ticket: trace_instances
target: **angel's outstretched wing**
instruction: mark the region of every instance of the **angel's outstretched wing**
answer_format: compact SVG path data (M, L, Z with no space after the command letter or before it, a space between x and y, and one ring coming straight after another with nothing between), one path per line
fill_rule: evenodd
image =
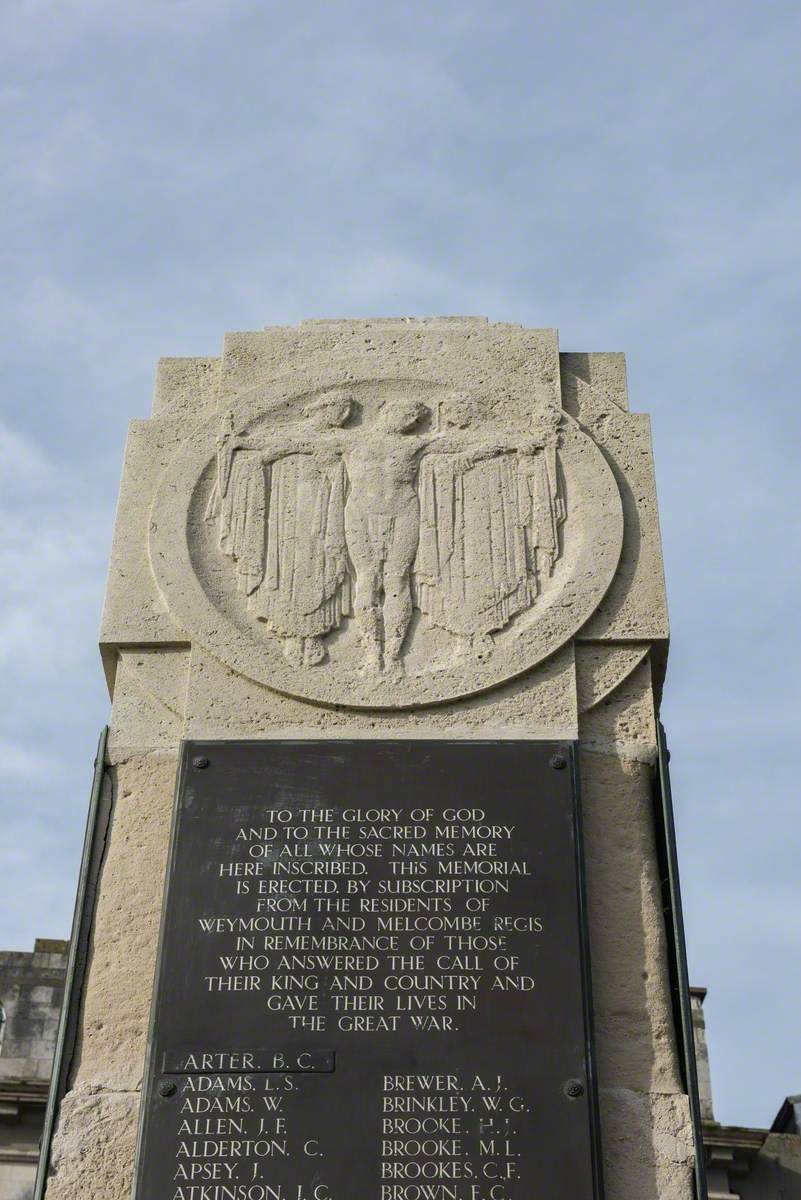
M268 497L267 475L260 455L244 451L237 451L228 458L226 474L219 472L206 513L206 520L219 520L219 545L221 550L235 562L238 587L245 595L250 595L264 579L266 512Z
M559 528L565 517L565 506L559 483L556 447L547 446L532 456L521 456L519 470L519 486L521 519L526 535L530 571L541 587L543 578L547 578L560 555Z
M491 453L433 454L424 458L419 472L420 538L414 570L416 603L431 622L462 637L483 637L503 627L529 603L525 542L518 511L517 455L496 447Z
M455 551L454 534L458 534L461 512L457 515L459 480L453 459L449 456L431 454L422 458L417 485L420 515L420 526L418 548L413 570L414 593L417 607L437 623L450 603L455 602L451 567Z

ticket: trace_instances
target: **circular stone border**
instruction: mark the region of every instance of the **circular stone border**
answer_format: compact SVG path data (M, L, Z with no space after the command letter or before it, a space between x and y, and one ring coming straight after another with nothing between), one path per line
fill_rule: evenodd
M569 641L594 614L614 578L622 548L624 519L620 494L613 474L600 449L566 414L559 453L569 504L567 519L571 535L580 538L572 572L560 587L541 594L517 636L508 636L485 661L463 659L451 666L394 679L385 677L365 678L330 661L317 667L290 667L275 640L243 628L213 602L195 571L189 539L197 488L213 462L218 416L198 425L180 447L158 484L151 511L149 553L154 576L169 614L184 631L230 669L277 692L325 706L359 709L408 709L445 703L493 689L530 670Z

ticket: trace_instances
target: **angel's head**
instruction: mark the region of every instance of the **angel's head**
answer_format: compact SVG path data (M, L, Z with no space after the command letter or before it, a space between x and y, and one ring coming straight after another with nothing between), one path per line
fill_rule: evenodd
M353 401L350 393L340 390L325 393L309 402L303 409L303 416L320 429L343 427L351 416L353 406Z
M550 402L535 415L534 428L545 444L551 443L556 437L563 419L562 409Z
M420 400L401 398L389 398L380 405L378 416L378 425L382 430L392 433L410 433L428 413L428 409Z
M469 395L459 394L448 398L442 403L440 418L443 427L453 429L466 429L471 425L475 414L476 403Z

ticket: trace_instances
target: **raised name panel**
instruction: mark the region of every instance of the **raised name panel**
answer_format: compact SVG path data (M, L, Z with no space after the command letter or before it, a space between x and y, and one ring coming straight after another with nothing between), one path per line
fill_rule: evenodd
M572 746L533 742L356 741L184 742L177 793L136 1170L136 1200L522 1200L597 1197L598 1149L591 1048L578 795Z

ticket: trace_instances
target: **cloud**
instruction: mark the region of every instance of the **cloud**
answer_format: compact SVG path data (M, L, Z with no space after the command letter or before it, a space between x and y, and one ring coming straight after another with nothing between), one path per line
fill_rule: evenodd
M339 283L344 304L374 304L395 295L415 291L422 296L433 292L443 294L451 290L453 282L444 271L432 267L423 260L416 260L407 254L386 252L369 255L355 260ZM369 310L365 310L364 315L370 315Z
M85 189L91 185L98 165L109 156L110 148L91 113L74 109L63 114L56 114L44 122L44 127L14 140L9 158L9 183L25 188L35 199L54 197L67 190L77 188Z
M52 780L59 768L59 761L36 751L28 749L20 745L0 739L0 759L5 777L32 784L36 784Z
M78 292L53 275L33 275L27 280L23 293L18 299L16 309L20 324L30 338L41 346L42 342L58 345L66 342L72 345L85 346L93 341L105 326L103 307L98 303L92 303Z
M18 501L17 490L20 486L37 492L48 483L49 465L46 457L33 441L13 429L0 418L0 493L14 491L14 501Z
M0 665L20 681L17 698L35 683L58 687L94 641L105 569L109 514L96 511L78 479L52 461L29 439L6 425L0 425L0 466L3 484L0 511L0 576L4 584L0 601ZM5 719L14 719L14 710L8 711Z
M100 35L116 37L155 33L193 36L224 19L243 5L244 0L136 0L135 4L122 0L12 0L8 0L0 18L0 44L8 57L24 53L39 58L51 58L70 49L84 38Z
M26 900L13 915L8 906L0 916L2 947L31 947L36 936L67 936L91 773L92 741L105 716L106 705L95 646L109 539L110 512L97 505L82 476L47 454L38 438L29 437L8 420L0 424L0 662L5 702L0 711L0 757L4 780L0 804L4 836L0 841L0 873L7 887Z

